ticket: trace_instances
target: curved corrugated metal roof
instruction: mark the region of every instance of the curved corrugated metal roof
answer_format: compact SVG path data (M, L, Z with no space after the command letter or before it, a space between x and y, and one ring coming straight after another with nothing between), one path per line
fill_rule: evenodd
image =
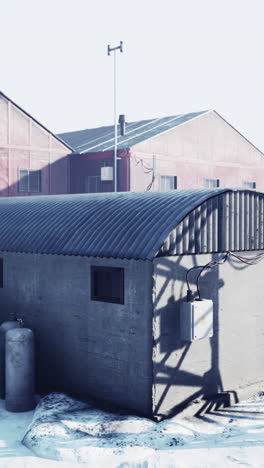
M77 255L151 260L155 257L168 235L189 212L206 200L210 198L230 190L231 189L203 189L201 190L176 190L168 192L136 192L97 194L65 195L9 198L0 199L0 251L53 254Z

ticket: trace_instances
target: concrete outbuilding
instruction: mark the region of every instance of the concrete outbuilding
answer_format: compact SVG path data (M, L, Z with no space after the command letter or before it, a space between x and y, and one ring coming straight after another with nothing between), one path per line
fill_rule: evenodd
M7 320L12 313L23 319L26 326L34 331L36 343L38 392L45 392L57 389L75 393L79 397L89 395L157 419L182 410L195 401L201 404L190 405L193 411L215 400L227 403L263 389L264 379L263 375L264 321L261 305L264 299L262 280L264 263L248 265L229 255L224 264L206 270L201 278L200 289L202 297L213 301L213 337L187 342L181 338L180 307L186 296L186 272L191 286L195 291L197 274L189 269L222 258L225 252L247 252L251 258L264 250L263 214L264 210L264 194L247 190L213 189L162 192L121 193L10 198L0 199L0 252L2 271L0 294L1 322Z

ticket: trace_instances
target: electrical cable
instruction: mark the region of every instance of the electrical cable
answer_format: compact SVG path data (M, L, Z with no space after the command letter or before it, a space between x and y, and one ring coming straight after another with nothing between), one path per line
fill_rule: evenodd
M153 172L153 174L152 179L148 186L147 185L146 191L149 191L151 188L155 180L155 176Z
M224 264L227 260L230 254L230 252L228 252L218 260L216 261L212 261L205 265L203 267L197 276L196 280L196 284L197 292L199 300L201 300L200 287L200 279L201 275L206 269L210 269L216 266L216 265L220 265Z
M190 272L196 269L200 269L204 267L204 265L200 266L195 266L186 271L186 275L185 278L186 276L187 289L190 290L190 284L188 278L188 274L189 276Z
M201 269L200 270L196 278L196 287L198 296L198 300L201 300L200 285L200 281L202 273L207 269L210 269L217 265L221 265L225 263L230 255L245 264L250 265L255 265L261 261L264 257L264 253L259 253L255 255L250 257L246 256L246 257L236 253L228 251L218 260L208 262L206 265L195 266L186 271L187 295L188 298L188 294L193 294L190 288L189 277L190 272L197 269Z

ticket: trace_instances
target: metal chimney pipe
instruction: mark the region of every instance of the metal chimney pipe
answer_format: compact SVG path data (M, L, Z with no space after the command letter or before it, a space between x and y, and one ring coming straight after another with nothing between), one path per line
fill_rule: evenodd
M126 124L125 120L125 116L124 114L120 114L119 116L120 132L121 136L124 136L125 134L125 128Z

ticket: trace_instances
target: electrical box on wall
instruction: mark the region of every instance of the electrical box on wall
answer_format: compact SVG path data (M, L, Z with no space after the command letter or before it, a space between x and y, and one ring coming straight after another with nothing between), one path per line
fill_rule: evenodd
M101 181L113 181L113 167L111 166L103 166L105 167L101 167Z
M181 340L192 341L214 336L213 335L213 304L212 300L201 300L189 302L185 301L181 304L180 313L181 335Z

